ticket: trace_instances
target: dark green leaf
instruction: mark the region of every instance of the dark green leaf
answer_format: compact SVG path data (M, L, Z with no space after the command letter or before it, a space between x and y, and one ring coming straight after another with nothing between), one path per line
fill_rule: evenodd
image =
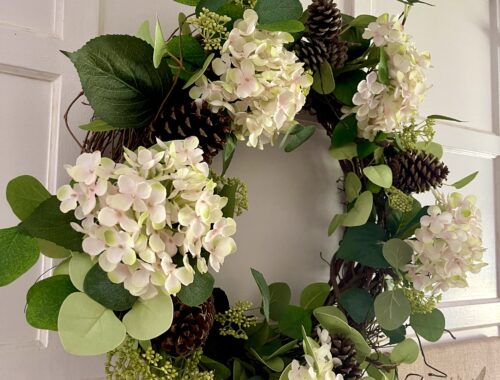
M432 342L436 342L442 337L445 327L445 318L442 312L438 309L434 309L431 313L423 314L412 314L410 318L410 324L417 334L421 336L428 341Z
M227 3L227 1L225 0L198 0L198 2L196 6L196 14L199 15L204 7L211 11L218 13L218 11L223 5Z
M206 58L204 49L203 48L198 40L192 36L188 35L184 35L182 36L174 36L167 44L168 51L177 57L181 58L185 61L192 63L197 66L202 66L204 63Z
M228 217L233 218L235 213L236 201L236 196L238 185L236 182L235 184L229 185L225 185L219 193L220 197L225 197L229 200L228 201L226 205L222 210L223 214L224 217Z
M83 235L72 228L70 222L77 222L72 212L65 214L61 212L59 208L60 202L54 195L40 204L28 218L22 222L21 227L31 235L31 236L49 241L69 250L78 252L82 251L82 241Z
M359 15L353 20L349 23L349 27L358 27L365 28L372 22L374 22L378 19L374 16L370 15Z
M128 290L124 289L124 283L116 284L110 281L107 272L103 271L97 263L87 274L84 281L84 290L87 295L94 300L109 309L116 311L125 311L131 309L137 298L137 297L130 294Z
M153 48L145 41L136 37L121 35L104 35L91 40L79 50L73 53L65 53L71 60L78 71L84 92L90 104L98 117L116 128L139 128L147 126L157 113L158 109L169 89L171 73L165 61L156 70L153 64Z
M258 287L262 297L262 303L263 313L265 317L266 321L269 321L270 295L270 291L262 273L252 268L251 267L251 272Z
M386 85L389 85L389 71L388 64L387 60L388 60L387 54L384 47L380 47L380 59L378 69L378 81Z
M234 134L229 134L227 137L223 152L223 166L222 175L224 175L229 167L230 164L234 155L237 143L237 140Z
M5 229L0 229L0 286L4 286L15 280L30 269L37 262L39 255L39 249L36 240L30 236L25 234L17 227L12 227Z
M262 24L258 24L258 28L262 30L273 31L279 31L291 33L295 33L303 31L305 28L303 23L297 20L286 20L284 21L277 21L272 23Z
M267 322L264 320L263 322L259 323L255 326L249 328L247 331L249 338L247 342L249 346L254 347L259 349L267 343L269 339L270 333L271 335L271 330Z
M477 171L473 173L454 183L451 186L455 187L456 189L460 189L466 186L470 183L475 179L479 172Z
M387 330L394 330L400 327L407 320L410 315L411 309L410 303L401 289L396 289L391 291L386 291L380 294L376 297L374 305L375 315L381 327Z
M358 227L348 228L336 254L340 258L350 261L356 261L364 265L376 268L387 268L389 265L383 256L382 251L382 244L385 238L385 234L381 227L373 223L369 223Z
M361 158L365 158L375 152L375 151L379 146L373 142L366 140L364 140L357 144L357 152L359 157Z
M202 355L200 361L200 365L203 369L207 370L211 371L210 370L214 371L215 378L224 380L229 378L231 375L231 371L227 366L206 356Z
M366 78L366 73L361 70L355 70L348 73L341 74L335 78L335 89L333 95L342 103L349 106L353 106L352 100L354 95L357 91L357 87L360 82Z
M357 288L351 288L341 294L339 302L344 309L351 317L355 322L360 324L365 322L373 317L373 307L374 302L373 298L365 289Z
M178 3L191 6L196 6L200 0L173 0L176 1Z
M79 128L86 131L99 132L105 132L118 129L99 119L95 120L94 120L89 123L82 125L79 126Z
M384 257L393 268L398 269L403 269L404 266L410 263L413 255L413 248L409 244L402 240L398 239L392 239L384 243L383 249L383 253Z
M292 305L288 305L285 312L283 316L279 322L279 326L281 333L287 336L298 340L302 339L302 329L303 327L307 334L310 334L312 328L311 313L310 311L298 306Z
M205 72L215 56L215 54L211 53L205 60L202 67L192 75L183 87L183 91L184 90L188 88L194 84L198 79L202 77L202 76Z
M51 197L51 195L37 179L28 175L24 175L15 178L8 183L6 191L6 198L14 213L20 220L24 220L29 217L38 206L44 201Z
M394 330L383 330L384 334L390 339L390 344L396 344L404 340L406 336L406 327L403 325L398 328Z
M265 365L268 368L275 372L282 372L284 368L284 362L282 358L276 357L267 360L261 357L258 352L254 349L250 347L250 351L258 361Z
M240 5L233 2L229 2L221 6L217 11L218 14L227 16L231 18L232 22L232 23L229 23L225 26L230 30L231 30L231 26L234 21L238 20L243 18L244 10L244 8Z
M296 149L306 141L314 134L316 130L316 126L303 126L299 124L295 124L287 134L286 139L285 152L290 152Z
M28 290L27 298L26 319L29 324L36 328L57 331L57 322L60 308L67 296L78 291L72 284L68 275L57 275L43 280L36 283Z
M330 286L326 283L313 283L306 286L303 290L300 297L300 306L307 310L313 310L319 307L323 306L330 292Z
M427 116L427 119L440 120L451 121L455 122L459 122L461 123L465 121L460 120L450 117L442 115L436 115L438 114L434 115Z
M344 119L340 120L334 128L332 134L331 143L332 147L340 147L355 141L357 134L357 123L356 118L353 113Z
M323 62L320 67L319 71L315 71L313 78L313 84L312 86L313 90L320 94L325 95L332 93L335 89L335 80L332 69L331 65L327 62Z
M65 248L59 246L49 241L42 239L36 239L37 243L39 247L39 251L44 255L51 258L61 259L71 256L71 251Z
M367 190L360 194L354 203L354 204L345 215L342 221L342 225L346 227L354 227L363 225L367 222L371 214L373 206L373 194Z
M287 306L289 305L291 297L291 292L290 288L287 283L278 282L269 285L270 297L270 304L269 308L270 312L270 319L275 321L279 321L282 317L284 313Z
M280 21L297 20L302 16L303 10L300 0L258 0L254 9L257 13L259 18L259 22L263 24L267 24Z
M202 274L195 268L194 282L187 286L183 286L177 295L180 301L185 304L192 307L197 306L205 302L211 295L213 290L214 284L214 278L209 272Z
M392 238L393 236L403 240L408 238L412 236L416 229L420 227L420 220L422 216L427 215L427 211L428 207L426 206L422 208L421 204L414 198L413 204L412 211L406 213L402 213L393 209L387 220L387 226Z
M297 347L297 340L292 340L294 341L289 342L286 344L281 346L273 352L266 356L265 355L265 359L271 359L278 356L282 355L290 351L296 347Z

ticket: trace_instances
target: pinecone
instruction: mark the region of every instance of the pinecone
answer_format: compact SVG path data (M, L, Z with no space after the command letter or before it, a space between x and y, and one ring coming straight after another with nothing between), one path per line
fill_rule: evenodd
M191 307L181 303L177 298L174 298L174 315L172 324L169 330L157 339L162 348L167 354L179 356L187 356L204 344L208 337L214 322L215 312L216 314L213 295L209 299L199 306L195 307Z
M329 46L329 60L331 67L335 69L339 69L343 67L345 63L348 59L348 50L349 46L348 42L338 39L334 39Z
M356 380L361 379L363 372L355 358L356 354L356 349L354 344L350 339L339 336L331 335L331 351L334 363L334 369L335 373L343 375L343 380Z
M342 18L341 13L336 4L331 0L313 0L312 4L309 5L308 10L309 14L307 22L307 27L313 39L328 40L332 40L338 37L342 24Z
M182 95L176 92L172 102L167 105L162 111L149 132L151 143L155 144L155 137L165 141L179 139L183 139L191 136L195 136L199 139L200 145L204 152L204 159L207 163L211 163L212 158L224 147L228 133L231 131L231 118L227 112L222 110L214 114L209 108L207 104L203 104L200 109L195 102L186 94L182 93Z
M311 38L309 35L305 35L296 43L295 47L295 51L297 56L301 62L304 62L305 68L310 69L314 71L318 70L323 62L328 62L331 56L331 52L325 43L318 39Z
M406 193L418 193L427 191L433 188L439 187L447 177L449 173L447 166L434 156L426 153L412 150L397 153L387 157L387 163L391 168L393 175L393 186Z

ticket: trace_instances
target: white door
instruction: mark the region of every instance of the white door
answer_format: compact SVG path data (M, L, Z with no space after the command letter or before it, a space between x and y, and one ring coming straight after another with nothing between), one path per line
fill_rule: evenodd
M17 223L15 216L11 213L3 195L8 180L20 174L29 174L35 176L53 192L63 174L62 163L73 160L78 150L63 127L61 116L70 101L80 90L80 85L72 65L58 50L76 50L88 39L98 32L99 5L97 0L76 1L56 0L1 0L0 5L0 190L0 229ZM86 380L102 378L102 358L76 358L64 353L59 343L57 335L33 329L26 322L24 316L25 293L39 276L53 265L51 260L40 260L30 272L22 277L20 281L0 289L0 379L5 380ZM81 114L73 118L73 122L81 121Z

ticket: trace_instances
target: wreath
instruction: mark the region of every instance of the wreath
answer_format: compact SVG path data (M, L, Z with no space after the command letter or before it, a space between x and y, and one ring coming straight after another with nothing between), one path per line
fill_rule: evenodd
M449 170L441 160L443 148L433 140L436 120L455 120L441 115L419 117L419 107L429 88L425 78L430 54L419 52L404 28L411 6L422 1L406 1L401 16L346 15L330 0L314 0L305 12L298 0L176 0L197 7L192 15L179 14L179 27L166 39L158 22L153 36L148 22L141 25L138 36L106 35L93 39L76 52L65 52L78 72L84 90L71 104L84 94L95 115L91 122L79 127L87 132L75 165L64 166L71 180L52 195L33 176L16 177L7 186L7 199L21 223L0 231L0 285L7 285L29 270L42 255L60 260L51 273L33 285L27 293L26 319L32 327L57 331L65 351L77 355L108 354L105 368L107 379L345 379L396 379L400 363L414 363L421 349L421 338L434 343L446 332L444 315L437 307L443 293L450 288L467 286L467 276L482 269L481 217L473 196L440 192ZM247 210L246 187L239 179L225 177L238 141L259 149L278 143L287 153L297 148L323 127L331 141L330 154L342 166L345 212L334 216L327 230L330 236L340 227L346 230L330 263L330 279L308 285L300 295L299 305L290 304L291 292L287 283L268 283L259 271L251 269L263 301L255 308L244 300L230 306L223 289L214 288L214 276L235 251L236 216ZM431 190L436 204L423 207L413 195ZM296 121L301 110L313 115L316 123L305 126ZM211 159L220 152L224 167L220 174L210 167ZM451 185L459 190L475 178L475 173Z

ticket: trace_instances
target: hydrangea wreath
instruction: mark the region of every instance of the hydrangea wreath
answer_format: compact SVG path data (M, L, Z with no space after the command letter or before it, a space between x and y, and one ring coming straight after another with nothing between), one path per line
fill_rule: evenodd
M33 177L21 176L8 183L7 199L21 223L0 231L0 286L8 285L37 263L40 253L61 260L51 274L34 284L27 294L26 319L35 328L57 331L67 352L78 355L108 354L105 370L109 379L396 379L400 363L413 363L419 356L421 339L437 342L445 331L445 318L437 306L443 292L454 287L467 287L467 276L482 269L481 217L474 198L454 192L446 195L439 190L449 172L441 161L442 147L433 141L435 120L451 118L438 115L419 117L419 108L429 88L425 75L431 61L428 53L418 51L404 27L411 6L421 1L406 1L402 16L344 15L331 0L314 0L305 12L298 0L176 0L197 7L192 15L179 14L179 26L169 38L164 37L159 22L153 37L147 22L140 27L139 36L105 35L93 39L76 52L66 54L76 66L87 99L96 116L80 129L88 131L75 164L64 167L72 180L52 195ZM331 140L330 155L341 163L346 211L333 217L328 234L343 226L346 230L330 265L330 280L307 285L300 296L300 305L290 305L291 291L286 283L267 284L261 273L251 269L263 301L256 310L246 301L230 306L222 289L214 289L211 269L218 273L227 257L236 252L234 216L246 210L246 186L237 179L223 177L239 141L260 149L278 142L288 153L302 144L322 125ZM413 195L432 190L436 204L423 207ZM317 123L306 127L295 120L302 109L315 116ZM210 169L209 163L220 150L223 157L222 175ZM476 172L451 186L459 189L475 178Z

